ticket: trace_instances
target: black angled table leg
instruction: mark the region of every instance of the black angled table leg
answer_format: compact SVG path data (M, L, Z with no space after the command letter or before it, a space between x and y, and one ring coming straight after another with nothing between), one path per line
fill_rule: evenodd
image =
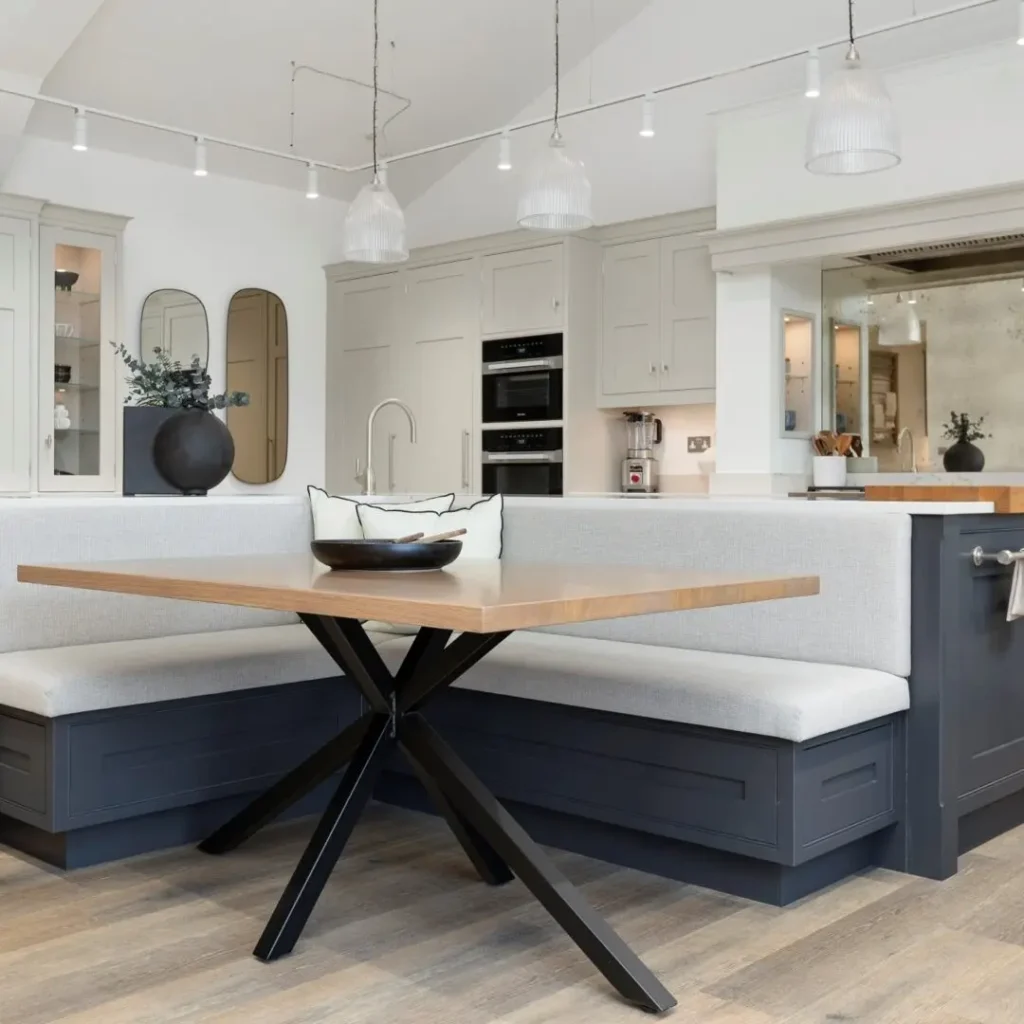
M283 812L329 778L349 761L366 732L373 715L367 714L352 724L254 800L197 846L204 853L219 855L232 851L278 817Z
M391 735L392 719L386 715L374 715L335 794L314 833L254 950L254 955L267 963L292 951L358 819L372 795L373 785L394 745Z
M407 750L402 750L426 791L428 796L448 825L483 881L492 886L500 886L513 880L514 874L493 848L480 834L451 804L443 794L435 781Z
M484 837L593 963L626 1000L652 1013L663 1013L676 1005L676 1000L609 925L590 906L500 803L459 759L421 715L411 714L401 719L399 742L403 750L436 780L444 794Z

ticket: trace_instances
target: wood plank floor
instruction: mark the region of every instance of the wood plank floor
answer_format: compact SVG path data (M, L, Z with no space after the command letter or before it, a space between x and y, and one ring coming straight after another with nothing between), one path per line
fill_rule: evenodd
M211 859L186 848L64 875L0 850L0 1023L5 1024L382 1024L545 1024L563 1021L611 1024L649 1019L624 1004L517 882L496 891L478 882L440 821L390 807L374 806L364 819L294 955L267 966L250 957L252 947L309 832L308 822L271 829L231 856ZM961 858L961 874L943 884L875 870L785 909L771 908L557 852L559 864L678 997L679 1006L668 1019L726 1024L1019 1024L1024 1016L1024 828Z

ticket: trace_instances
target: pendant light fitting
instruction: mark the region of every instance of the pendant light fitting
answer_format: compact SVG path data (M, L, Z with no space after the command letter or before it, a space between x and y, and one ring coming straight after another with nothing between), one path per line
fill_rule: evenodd
M318 174L316 166L311 162L307 166L307 176L306 199L319 199Z
M654 124L654 108L655 98L653 93L649 93L644 96L642 103L642 122L639 136L646 138L654 137L655 133Z
M372 132L373 180L360 190L348 209L344 224L344 252L346 260L374 264L394 263L406 261L409 255L404 214L396 199L387 186L385 169L378 159L379 41L379 0L373 0L373 121Z
M892 102L881 78L862 66L854 34L853 0L848 0L849 47L842 68L826 82L819 101L815 106L808 129L805 166L813 173L831 175L863 174L893 168L901 162L900 134Z
M559 124L560 102L560 0L554 0L554 108L552 132L546 151L535 163L529 174L526 187L519 199L517 217L520 226L532 230L576 231L593 225L591 186L581 162L567 156Z
M511 139L509 131L506 129L499 138L499 157L497 167L498 170L507 171L512 169L511 156Z
M1024 47L1024 0L1019 0L1018 7L1018 27L1017 44Z

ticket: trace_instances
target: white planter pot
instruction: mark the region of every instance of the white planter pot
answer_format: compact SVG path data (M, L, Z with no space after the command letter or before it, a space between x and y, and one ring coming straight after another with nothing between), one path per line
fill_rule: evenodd
M827 487L836 488L845 486L847 479L847 458L840 456L812 456L813 484L817 487Z

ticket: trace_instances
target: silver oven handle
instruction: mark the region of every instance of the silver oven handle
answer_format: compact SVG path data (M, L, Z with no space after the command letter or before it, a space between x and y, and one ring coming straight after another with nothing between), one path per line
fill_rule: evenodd
M467 491L470 487L470 442L471 436L469 430L463 430L462 435L462 485Z
M512 360L483 364L483 374L509 373L532 369L562 369L563 361L561 356L547 358Z
M483 451L482 460L484 464L491 463L537 463L546 464L563 462L563 452L560 450L544 452L493 452Z

